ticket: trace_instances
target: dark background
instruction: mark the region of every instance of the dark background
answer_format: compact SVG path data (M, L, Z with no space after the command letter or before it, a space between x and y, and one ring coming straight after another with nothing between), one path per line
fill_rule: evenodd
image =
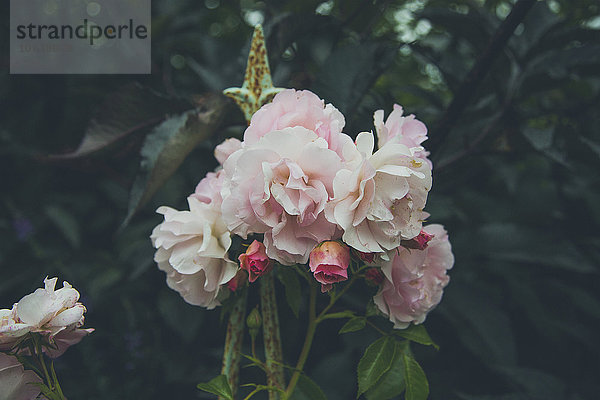
M201 143L154 197L122 231L118 231L127 213L129 192L140 164L139 150L147 130L137 131L89 156L64 159L46 157L76 150L92 118L112 96L134 81L174 97L198 94L241 85L253 23L264 24L274 81L277 86L310 89L345 113L347 134L372 129L372 111L383 108L388 114L396 102L429 126L435 181L427 206L432 222L445 224L457 259L441 305L429 315L425 325L441 350L413 347L430 381L432 399L597 399L599 391L600 223L600 6L596 0L537 1L504 47L492 50L497 57L479 86L460 86L515 2L490 0L334 1L153 1L152 45L152 75L146 76L21 76L8 74L8 1L0 5L2 18L0 94L0 305L7 308L40 285L47 274L69 281L79 290L88 309L86 324L97 331L67 352L56 364L63 388L70 399L110 399L211 398L195 389L195 384L218 375L225 329L218 310L209 312L188 305L164 283L164 274L155 267L149 233L162 220L153 210L163 204L181 209L196 183L216 165L211 149L227 136L241 136L244 126L242 115L232 107L218 132ZM328 321L319 329L306 370L331 399L350 399L356 396L356 366L365 347L377 337L371 330L336 336L343 321ZM285 360L294 364L302 342L306 315L296 319L280 296ZM453 127L441 122L451 100L473 94L465 107L448 116L457 118ZM370 292L364 287L344 305L360 310ZM261 374L244 369L242 382L263 380Z

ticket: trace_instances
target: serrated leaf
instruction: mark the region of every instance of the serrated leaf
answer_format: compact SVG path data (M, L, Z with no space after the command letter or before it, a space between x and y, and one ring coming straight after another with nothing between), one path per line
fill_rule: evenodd
M175 171L197 144L209 137L219 125L226 103L225 98L221 96L209 95L205 100L204 110L193 110L167 119L159 125L146 137L141 152L141 166L130 193L128 214L123 225L126 225L138 209L145 204Z
M179 99L169 98L136 83L126 85L108 95L105 101L95 112L91 120L81 143L77 149L70 153L50 157L57 159L66 159L83 157L100 150L129 135L142 129L151 127L161 122L168 114L177 113L193 107L192 103Z
M358 365L358 392L357 397L368 390L380 379L382 375L390 369L396 350L395 342L392 338L385 336L372 343L366 350Z
M197 386L198 389L223 397L228 400L233 400L233 395L232 390L229 384L225 375L221 375L217 377L206 383L199 383Z
M402 353L402 344L397 342L395 344L396 348L393 361L389 370L378 380L374 386L365 393L366 398L369 400L388 400L401 394L405 390L404 365Z
M299 316L299 309L302 298L301 295L301 289L297 274L294 269L287 267L283 266L278 269L278 277L281 282L284 286L286 299L289 306L297 319Z
M433 346L439 350L439 346L433 342L426 329L423 325L411 325L405 329L393 331L395 334L409 340L420 344Z
M338 334L340 334L354 332L358 331L362 329L366 326L366 318L362 317L355 317L346 322L339 331Z
M327 400L327 398L320 387L311 379L307 375L302 374L299 379L296 387L288 400Z
M408 351L404 351L402 355L404 366L404 377L406 385L405 400L426 400L429 393L429 385L424 372L418 363Z

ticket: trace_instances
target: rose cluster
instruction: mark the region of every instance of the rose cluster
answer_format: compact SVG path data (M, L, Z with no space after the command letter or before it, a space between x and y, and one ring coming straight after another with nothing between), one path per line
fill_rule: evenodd
M63 288L55 289L58 278L44 279L44 288L38 288L32 293L25 296L10 309L0 309L0 386L2 390L8 397L0 397L21 400L35 399L40 392L40 388L35 384L43 382L32 370L24 370L23 366L13 354L22 355L31 355L31 335L36 335L42 346L41 350L49 357L54 358L61 356L70 346L80 342L83 337L93 332L95 329L82 329L86 308L78 301L80 296L78 291L67 282L63 282Z
M440 225L422 226L428 215L424 210L432 182L432 163L421 143L427 139L427 127L412 115L404 116L402 107L396 105L386 120L381 109L374 113L375 132L360 132L354 140L342 131L345 124L344 116L331 104L327 104L312 92L289 89L282 92L253 115L242 141L230 138L215 148L215 155L221 166L201 180L194 193L188 197L189 211L179 211L161 206L158 211L165 220L153 230L151 238L156 250L155 259L160 269L166 272L168 285L179 292L187 302L209 308L217 306L229 290L222 290L226 286L233 290L246 281L253 282L276 265L287 266L306 263L324 291L330 290L334 284L347 279L352 260L360 260L378 269L364 275L380 287L373 300L398 328L423 321L426 315L440 300L443 288L449 281L445 271L453 266L453 257L446 232ZM239 256L230 254L233 234L249 241L247 251Z

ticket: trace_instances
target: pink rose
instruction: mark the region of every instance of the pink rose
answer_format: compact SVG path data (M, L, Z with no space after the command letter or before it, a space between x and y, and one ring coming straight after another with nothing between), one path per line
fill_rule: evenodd
M415 147L420 147L422 142L427 141L427 128L424 123L416 119L414 115L402 116L403 112L403 108L395 103L394 109L390 114L385 122L383 121L384 115L384 110L377 110L374 114L374 124L376 129L379 149L389 142L403 144L410 148ZM432 163L427 157L430 153L422 149L416 153L417 157L425 159L431 169Z
M403 248L412 249L423 250L427 248L428 244L434 236L426 233L423 229L417 236L412 239L408 240L402 240L401 244Z
M422 221L427 217L424 209L432 181L431 169L424 159L417 157L416 153L420 148L416 147L410 148L402 144L389 142L373 153L374 147L374 137L372 133L362 132L357 137L354 149L346 148L349 153L353 151L359 155L357 163L357 157L350 157L354 162L348 163L337 173L333 182L334 197L328 202L325 212L327 220L340 226L343 230L342 240L351 247L365 253L381 253L381 257L386 257L387 252L400 246L402 240L411 239L418 235L422 227Z
M22 364L18 361L16 357L0 353L0 399L23 400L32 400L37 399L41 389L35 384L42 384L42 379L30 370L25 370Z
M350 261L350 254L349 247L336 241L327 241L320 244L311 251L309 265L311 271L318 282L322 284L322 291L326 291L330 289L332 284L342 281L347 280L348 276L347 271Z
M395 328L400 329L406 328L410 323L421 324L425 319L427 314L440 302L444 287L449 283L449 278L445 272L453 266L454 258L448 238L447 233L441 225L434 224L426 226L422 229L428 234L434 236L425 250L411 250L400 247L392 260L382 265L382 271L386 278L380 290L374 297L374 301L380 310L389 317Z
M247 249L247 251L239 256L240 265L242 269L248 272L249 280L250 282L254 282L257 278L271 270L272 265L272 261L268 258L264 244L256 240L255 239Z
M203 203L209 204L213 203L220 207L221 201L221 196L220 192L223 184L223 174L221 169L217 173L209 172L198 184L195 189L195 192L191 196Z
M373 263L375 259L376 253L366 253L353 249L354 254L361 260L367 264L371 264Z
M297 91L293 89L287 89L277 94L271 103L265 105L253 115L250 124L244 134L244 145L254 145L258 140L269 132L290 127L303 127L313 132L318 136L326 140L330 149L342 156L342 147L349 137L341 133L345 123L344 117L332 104L327 104L315 94L307 90Z
M194 195L188 197L189 210L181 211L163 206L156 211L164 216L164 221L154 228L151 237L152 243L157 250L154 259L160 269L166 273L167 286L179 292L186 302L211 309L221 304L218 297L221 286L230 281L238 271L237 263L228 259L227 252L231 244L231 235L222 219L220 194L212 189L203 192L209 201L203 201ZM211 189L211 183L217 185L220 174L209 175L199 184L208 183L205 187Z
M235 292L241 287L248 281L248 275L244 270L240 269L232 279L226 283L227 286L230 291Z
M366 272L365 274L365 278L368 282L373 284L377 286L381 284L385 279L385 277L379 268L369 268Z
M332 195L333 178L342 165L339 155L328 148L328 143L310 130L297 126L267 133L251 145L246 144L228 158L224 165L224 170L222 215L230 231L245 238L251 233L263 233L267 256L285 265L304 264L308 261L309 253L318 243L337 238L340 234L336 224L327 221L324 215L324 208Z
M238 150L242 147L242 143L238 139L234 138L228 138L220 144L215 148L214 153L215 157L221 165L222 165L231 154Z

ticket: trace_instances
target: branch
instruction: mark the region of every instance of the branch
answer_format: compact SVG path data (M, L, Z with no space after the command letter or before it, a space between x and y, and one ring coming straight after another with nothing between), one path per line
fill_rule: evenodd
M485 50L479 57L474 65L462 83L452 101L435 127L428 146L433 152L442 148L449 134L476 91L476 89L489 71L494 61L501 52L516 28L523 20L527 14L536 2L536 0L518 0L507 17L494 34Z

